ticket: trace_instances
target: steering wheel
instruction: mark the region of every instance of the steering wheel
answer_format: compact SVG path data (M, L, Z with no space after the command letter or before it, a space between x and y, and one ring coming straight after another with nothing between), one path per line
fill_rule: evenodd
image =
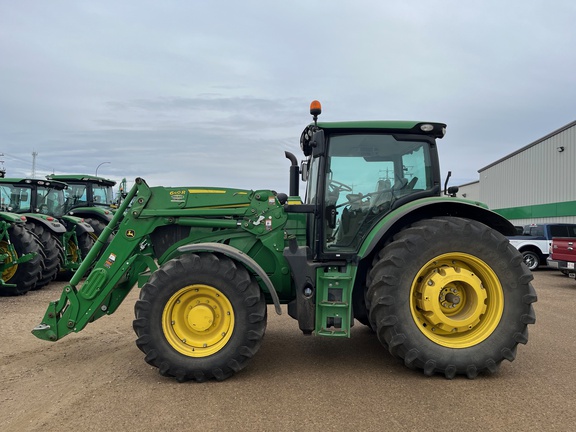
M334 180L330 180L329 184L328 185L329 191L332 193L344 191L348 192L352 192L352 188L349 186L343 183Z
M411 190L415 188L414 187L418 180L418 177L413 177L404 188L407 190Z

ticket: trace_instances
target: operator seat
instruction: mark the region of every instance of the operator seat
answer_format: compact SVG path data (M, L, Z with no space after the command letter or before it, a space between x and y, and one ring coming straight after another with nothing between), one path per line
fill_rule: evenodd
M380 179L377 183L376 188L376 192L373 199L371 201L371 207L372 211L376 211L381 205L392 200L392 189L390 180L386 179Z

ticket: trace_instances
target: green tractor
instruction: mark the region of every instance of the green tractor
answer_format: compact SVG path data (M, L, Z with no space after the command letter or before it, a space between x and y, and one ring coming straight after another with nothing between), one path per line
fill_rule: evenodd
M58 181L24 178L0 178L0 193L12 212L25 216L28 229L34 233L41 242L44 258L44 264L41 275L37 283L38 288L46 285L56 278L69 280L72 275L78 268L94 244L93 235L93 228L79 217L64 215L65 205L64 192L68 186L64 183Z
M0 296L13 296L25 294L32 289L36 289L42 286L38 284L44 264L42 247L37 237L26 228L26 217L11 212L9 203L5 202L2 195L2 202L0 206Z
M46 177L49 180L55 180L68 184L68 188L65 192L66 198L65 213L74 216L82 218L93 227L94 233L93 238L97 238L112 218L113 213L117 206L117 201L114 200L113 193L113 188L116 184L115 181L96 176L86 175L57 175L53 174Z
M512 224L479 203L456 198L454 188L442 190L436 140L444 136L445 124L410 121L317 122L321 104L315 101L310 109L314 121L304 129L300 140L305 159L300 167L294 154L285 153L291 162L289 195L266 190L248 190L213 187L150 187L139 178L58 301L51 302L42 321L32 332L40 339L55 341L106 315L113 314L134 285L141 287L133 324L139 349L145 353L145 361L180 381L224 380L242 369L257 352L265 334L268 304L280 315L284 304L304 335L349 338L353 324L368 326L390 353L411 368L451 378L461 374L471 379L482 373L495 373L503 360L514 360L518 344L528 342L527 325L536 322L532 304L538 299L531 283L532 275L505 236L515 233ZM308 184L304 202L299 197L300 174ZM102 254L105 240L116 225L120 229ZM92 260L97 261L81 287L77 284L88 271Z

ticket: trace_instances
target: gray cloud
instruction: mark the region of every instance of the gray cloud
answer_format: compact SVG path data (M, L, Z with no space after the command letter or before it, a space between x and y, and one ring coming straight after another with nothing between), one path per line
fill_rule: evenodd
M574 51L576 7L571 1L524 1L464 3L458 1L324 2L189 2L169 1L81 2L28 0L0 4L0 114L0 146L9 175L30 175L33 149L38 152L36 172L93 172L103 161L98 173L115 179L143 177L153 184L178 185L210 185L287 190L288 164L283 155L284 149L299 154L299 133L309 121L308 104L313 98L323 101L322 120L406 119L448 122L448 135L439 144L443 172L453 170L453 184L476 180L478 169L574 120L576 55Z

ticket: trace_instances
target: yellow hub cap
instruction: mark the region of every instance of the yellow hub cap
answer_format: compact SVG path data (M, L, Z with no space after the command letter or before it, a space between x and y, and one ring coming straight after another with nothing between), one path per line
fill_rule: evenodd
M0 241L0 254L5 254L8 256L5 260L5 264L9 264L18 258L11 255L7 241ZM2 273L2 281L8 282L16 273L18 268L18 264L13 266L9 267Z
M172 347L183 355L194 357L203 357L211 355L219 351L228 343L234 328L234 312L231 304L225 295L215 288L207 285L196 284L185 287L176 292L165 305L162 318L162 324L164 335Z
M480 343L493 333L502 316L504 305L503 289L498 278L489 265L475 256L456 252L438 256L422 267L413 282L411 289L410 306L412 315L421 332L432 341L440 345L452 348L467 348Z
M71 262L75 263L79 261L78 247L71 239L68 243L68 254L70 261Z

